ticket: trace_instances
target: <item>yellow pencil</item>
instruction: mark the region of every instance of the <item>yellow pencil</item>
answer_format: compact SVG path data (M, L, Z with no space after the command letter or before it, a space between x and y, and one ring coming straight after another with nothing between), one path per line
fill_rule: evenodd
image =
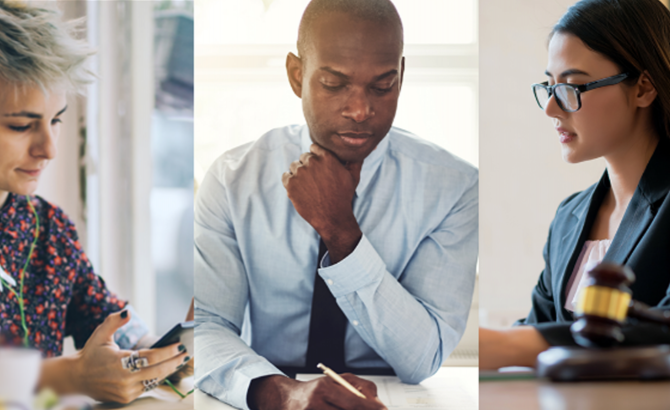
M323 371L326 376L330 377L338 383L356 395L361 398L366 399L366 396L362 394L359 390L356 389L349 383L339 375L329 368L321 363L316 366Z

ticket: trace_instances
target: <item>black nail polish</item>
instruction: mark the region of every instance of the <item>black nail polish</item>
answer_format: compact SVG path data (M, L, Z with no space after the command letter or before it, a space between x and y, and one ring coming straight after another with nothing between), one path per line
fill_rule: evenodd
M185 351L186 349L185 345L181 344L178 346L178 350L181 352Z
M128 312L129 311L125 310L121 312L120 317L123 319L127 318L128 314Z
M184 359L184 362L188 362L190 360L190 356L186 356Z

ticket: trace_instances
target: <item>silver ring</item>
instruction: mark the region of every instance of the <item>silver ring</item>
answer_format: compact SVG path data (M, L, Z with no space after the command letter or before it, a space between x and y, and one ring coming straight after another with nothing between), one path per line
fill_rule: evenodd
M152 378L154 379L147 380L143 380L142 382L144 387L144 391L146 392L151 390L159 386L159 383L157 378Z
M132 373L139 371L142 367L148 367L149 364L147 359L139 356L139 351L133 351L130 355L125 357L121 359L122 368L127 369Z

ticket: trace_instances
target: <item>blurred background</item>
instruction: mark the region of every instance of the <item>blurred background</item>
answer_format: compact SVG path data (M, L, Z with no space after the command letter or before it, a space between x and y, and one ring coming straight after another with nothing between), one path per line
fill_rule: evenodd
M285 73L285 60L288 52L295 52L299 21L309 0L198 0L195 5L195 76L197 84L196 98L195 179L200 181L213 161L225 151L258 138L272 128L304 123L301 102L292 92ZM438 144L474 165L478 165L478 7L477 0L393 0L404 24L406 68L403 86L394 125L412 132L422 138ZM477 365L477 302L475 298L466 333L461 343L447 363Z
M531 305L531 292L544 268L542 251L547 238L550 224L561 201L574 192L581 191L598 181L605 169L604 160L600 159L579 164L568 164L562 160L559 141L551 121L538 106L531 91L531 84L545 81L548 36L553 26L576 0L537 1L533 0L480 0L480 169L480 321L482 326L495 327L506 327L529 313Z
M193 229L193 2L178 0L148 1L108 1L56 0L66 19L85 18L86 37L97 53L90 62L97 79L88 89L85 96L71 96L58 143L58 155L43 175L37 193L62 207L75 223L85 250L97 273L103 277L109 288L131 303L156 335L160 335L185 318L193 293L192 239Z

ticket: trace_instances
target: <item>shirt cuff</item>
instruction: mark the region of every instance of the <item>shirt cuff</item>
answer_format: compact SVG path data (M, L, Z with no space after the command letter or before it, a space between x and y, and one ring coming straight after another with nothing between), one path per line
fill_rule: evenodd
M268 361L264 360L234 371L234 374L229 381L223 380L223 382L215 380L215 377L208 377L199 382L196 381L196 387L202 391L215 397L219 400L234 407L244 410L250 410L247 401L247 397L250 384L254 379L274 375L285 375Z
M373 283L381 281L386 270L386 265L368 240L364 234L353 252L336 264L330 265L329 253L327 252L321 262L321 267L318 271L320 275L324 280L334 297L337 298L354 292Z

